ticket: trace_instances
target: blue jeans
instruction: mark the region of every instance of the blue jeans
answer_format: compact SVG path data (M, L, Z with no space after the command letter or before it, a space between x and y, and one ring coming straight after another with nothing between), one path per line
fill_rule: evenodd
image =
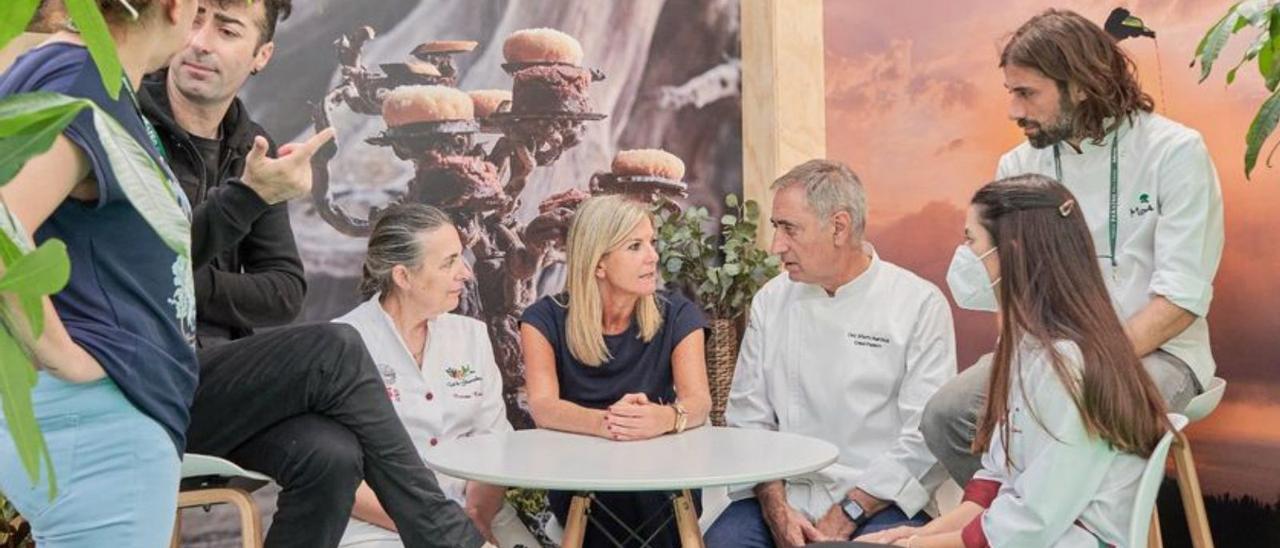
M705 545L709 548L775 548L771 532L763 517L760 505L756 497L734 501L718 517L705 535ZM855 537L872 533L902 525L920 526L929 522L930 518L924 511L909 519L898 506L893 505L872 516L866 524L854 533Z
M168 546L175 515L181 461L171 439L159 424L132 405L109 378L82 384L64 382L42 371L32 395L36 416L49 451L56 479L57 497L49 499L48 472L42 459L40 476L33 484L18 457L7 422L0 420L0 489L31 524L36 544L42 548L95 548L107 546Z

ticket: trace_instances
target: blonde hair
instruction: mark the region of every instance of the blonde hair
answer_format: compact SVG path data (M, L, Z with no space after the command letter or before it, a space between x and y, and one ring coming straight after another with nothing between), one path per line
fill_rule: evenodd
M603 299L595 273L600 262L605 255L621 246L630 232L644 220L652 221L652 215L645 204L617 195L590 198L581 204L570 227L567 240L568 274L566 289L568 294L566 332L568 348L573 356L582 363L591 366L599 366L612 358L604 341L603 328ZM662 318L655 294L639 298L635 306L634 318L641 339L647 343L652 340L661 326Z

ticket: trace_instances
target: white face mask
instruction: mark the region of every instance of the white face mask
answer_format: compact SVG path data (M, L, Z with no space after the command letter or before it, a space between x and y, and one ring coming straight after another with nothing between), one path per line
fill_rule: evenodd
M957 247L947 273L946 280L953 297L959 307L968 310L994 312L998 311L998 304L994 287L1000 280L991 281L982 260L996 250L994 247L978 257L967 245L962 244Z

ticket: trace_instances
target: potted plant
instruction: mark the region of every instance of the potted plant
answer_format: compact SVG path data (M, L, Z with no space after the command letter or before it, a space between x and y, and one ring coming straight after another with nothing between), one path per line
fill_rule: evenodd
M702 207L677 208L664 205L655 214L660 269L666 282L681 289L704 309L710 322L710 335L706 346L707 368L712 400L711 420L714 425L724 425L724 412L736 362L743 323L754 295L765 283L779 273L780 261L755 244L760 214L758 204L750 199L742 203L734 193L725 197L726 213L719 220L719 231L707 231L712 222L707 209Z

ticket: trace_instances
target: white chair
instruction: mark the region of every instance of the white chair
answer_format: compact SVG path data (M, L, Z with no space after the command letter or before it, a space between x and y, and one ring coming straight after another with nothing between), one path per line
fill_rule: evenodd
M1164 478L1165 466L1171 446L1175 438L1189 422L1187 417L1179 414L1170 414L1169 419L1174 429L1163 436L1150 457L1147 465L1139 481L1138 490L1135 497L1128 538L1127 546L1135 548L1159 541L1158 519L1155 518L1155 506L1160 486Z
M175 548L179 545L181 536L181 510L185 508L200 507L208 508L217 504L230 504L238 510L243 548L260 548L262 544L262 531L261 520L255 503L249 493L271 482L271 478L259 473L246 470L227 460L206 455L194 454L185 454L181 466L181 484L171 546Z

